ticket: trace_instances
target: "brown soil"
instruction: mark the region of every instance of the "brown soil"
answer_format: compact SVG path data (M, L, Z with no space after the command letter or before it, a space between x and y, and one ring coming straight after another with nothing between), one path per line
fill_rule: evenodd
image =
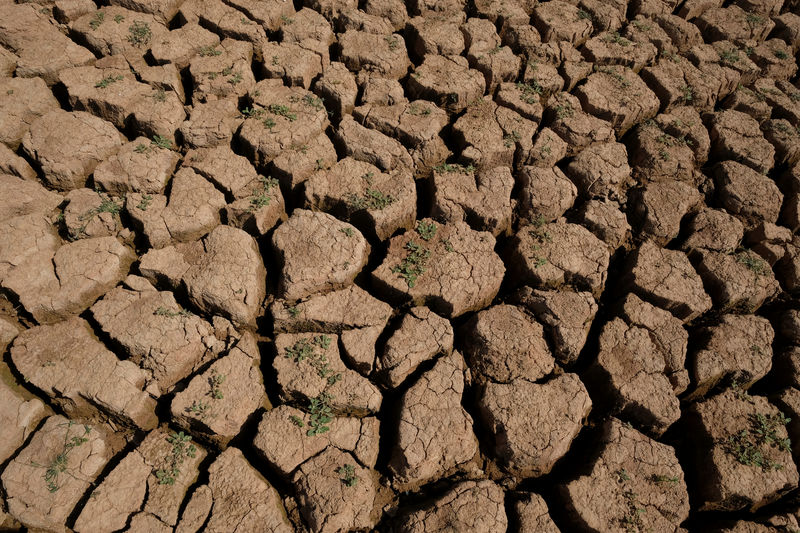
M233 0L6 0L0 10L0 531L170 533L237 532L777 532L800 531L800 124L800 2L794 0Z

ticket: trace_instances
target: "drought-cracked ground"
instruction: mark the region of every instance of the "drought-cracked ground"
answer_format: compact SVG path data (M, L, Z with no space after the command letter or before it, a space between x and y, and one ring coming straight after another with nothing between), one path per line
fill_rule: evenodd
M228 532L676 532L800 532L800 83L800 1L792 0L83 0L0 1L0 530L161 533Z

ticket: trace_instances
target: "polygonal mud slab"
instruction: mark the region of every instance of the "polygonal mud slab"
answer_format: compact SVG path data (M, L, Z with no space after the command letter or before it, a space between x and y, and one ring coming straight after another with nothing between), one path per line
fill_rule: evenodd
M490 383L483 386L478 401L478 409L483 422L491 434L495 455L508 470L520 478L538 477L549 472L557 461L567 453L573 439L577 436L593 404L584 386L576 374L563 374L541 384L533 383L524 379L518 379L506 384Z
M276 355L272 366L275 371L280 395L283 400L295 403L311 410L313 415L317 401L328 410L341 414L353 414L361 416L378 412L383 397L377 387L356 372L347 368L339 356L338 336L323 334L319 335L298 333L296 334L278 334L275 339Z
M411 309L403 317L398 328L386 342L384 351L376 362L375 368L376 376L390 387L397 387L424 362L440 353L448 355L452 352L454 339L453 328L448 320L436 314L426 307L416 307Z
M147 371L148 391L156 395L169 391L179 381L187 377L217 355L224 348L224 342L216 338L214 328L207 321L181 308L171 292L156 290L146 279L136 276L129 276L122 286L111 290L91 308L92 316L104 333L126 352L129 359Z
M548 506L542 497L537 494L531 493L523 493L521 497L513 502L510 514L516 521L519 525L521 531L535 531L543 533L560 533L560 531L550 516Z
M352 455L330 446L325 451L304 463L293 477L293 482L299 494L298 501L302 514L314 531L330 532L373 527L376 522L373 511L377 490L375 473L359 465Z
M701 208L691 219L688 224L689 235L681 248L685 250L704 249L728 253L733 252L740 244L744 235L744 226L737 218L722 210L706 208Z
M122 137L113 125L101 119L81 111L71 113L61 110L54 110L35 121L23 139L23 146L26 153L41 169L47 184L60 190L68 190L85 186L88 177L99 163L119 150L122 144ZM71 135L65 136L59 133L65 130L71 131Z
M664 372L672 385L675 393L680 394L689 386L689 374L685 367L688 341L689 336L681 321L667 311L658 308L644 301L633 293L629 293L625 298L622 304L621 313L627 323L648 330L650 338L656 349L663 356L665 364Z
M0 445L0 462L4 463L13 456L20 447L25 443L44 417L50 415L50 409L39 399L14 381L9 367L4 363L0 365L0 423L4 429L4 437ZM5 351L4 343L0 341L0 350ZM3 326L3 322L0 322L0 330Z
M564 174L558 167L544 168L533 166L525 166L520 170L517 178L521 187L520 199L517 205L518 215L523 222L530 223L536 221L552 222L562 216L566 211L572 207L578 194L576 186Z
M572 285L581 290L591 291L595 296L599 296L605 285L609 260L608 247L584 227L566 222L562 219L552 223L546 223L542 220L538 220L520 229L512 239L506 254L510 270L515 277L515 284L530 284L534 286L549 289L559 288L565 285Z
M428 55L420 66L416 68L409 80L409 92L411 97L430 100L440 107L452 112L461 111L477 99L481 98L485 91L485 82L484 77L479 71L470 69L467 59L460 56L450 56Z
M197 531L201 529L208 532L220 533L234 529L238 531L259 531L271 533L289 533L294 530L287 519L285 510L279 494L247 460L238 448L230 447L221 453L209 467L207 483L196 488L184 510L176 530L182 532Z
M348 157L339 161L329 169L317 171L305 181L305 204L310 209L328 212L353 223L364 232L384 241L400 229L412 229L416 215L417 196L413 178L410 168L402 167L392 172L383 172L371 164Z
M310 414L285 404L265 412L258 427L253 444L259 454L284 476L290 476L297 467L330 446L352 453L359 462L370 468L374 467L378 456L379 434L380 422L374 417L333 417L326 425L329 431L315 432L310 424ZM288 437L293 437L294 446L286 446Z
M92 239L84 239L61 246L55 253L44 251L31 256L3 279L2 286L16 296L24 308L40 323L49 323L64 319L75 313L82 312L126 275L135 258L134 253L113 237L101 237Z
M534 382L552 372L555 364L544 336L543 327L517 307L508 305L498 305L483 310L475 315L464 327L462 331L466 342L464 352L471 369L479 379L495 382L508 383L521 379Z
M191 302L202 311L221 314L238 324L253 325L261 312L261 306L266 293L266 271L255 239L242 230L221 224L201 241L168 247L158 250L151 250L141 257L139 268L141 273L152 282L160 282L175 288L184 286Z
M366 264L370 247L366 240L356 228L326 213L297 209L288 220L273 233L272 244L282 269L277 292L278 296L287 300L297 300L318 292L326 292L347 287Z
M243 426L256 410L268 403L260 367L261 359L255 338L249 332L241 337L235 346L225 355L216 360L208 369L196 375L189 383L185 389L175 395L170 406L173 421L188 431L200 435L206 440L222 447L241 432Z
M302 301L294 303L283 300L275 300L270 307L275 332L295 333L304 332L327 333L339 334L342 346L342 355L351 367L365 375L371 371L375 360L376 341L383 330L393 309L354 284L344 289L313 295Z
M478 451L478 442L472 430L472 418L461 405L464 388L464 362L460 353L454 352L439 359L431 370L423 374L420 378L403 396L400 409L397 439L393 446L389 467L397 484L404 486L416 487L440 478L451 472L464 469Z
M508 522L504 502L504 490L490 480L481 481L465 481L455 484L444 494L432 501L425 503L421 509L406 513L394 521L395 530L411 533L423 533L451 529L457 531L469 531L477 533L488 533L507 530Z
M785 426L787 420L781 412L762 397L750 396L739 391L727 390L721 394L690 406L687 426L694 452L694 465L698 470L696 480L696 489L702 510L723 510L756 509L779 498L784 493L796 487L798 482L798 473L792 458Z
M431 184L433 203L430 217L447 223L465 221L476 231L488 231L496 236L509 230L511 225L512 206L511 195L515 182L509 167L497 167L475 171L474 167L446 164L434 168Z
M627 282L633 291L644 300L667 310L686 323L712 308L711 298L705 293L701 279L683 252L663 249L647 240L631 254L628 265Z
M780 288L768 263L751 251L745 250L732 254L701 250L692 253L693 260L697 260L697 270L714 301L714 305L722 310L742 309L751 312L756 310L766 301L778 293Z
M605 530L611 523L623 530L633 527L639 530L668 531L676 530L689 515L689 500L683 472L672 447L655 441L612 418L602 426L598 451L590 458L592 470L560 487L562 497L568 511L571 525L584 529Z
M144 430L152 429L157 423L155 412L155 401L144 389L148 374L129 361L121 361L95 337L86 321L76 316L60 323L35 327L24 331L15 340L11 350L11 361L25 379L44 392L71 417L108 418ZM92 372L85 372L86 368L91 368Z
M429 219L418 221L416 229L391 239L386 259L371 275L378 291L395 300L410 300L417 305L427 303L437 312L448 317L459 316L469 311L482 308L490 302L498 292L505 270L503 263L494 251L495 239L490 233L473 231L465 222L439 225Z
M630 326L620 319L615 319L605 325L599 339L599 353L588 374L593 378L593 382L601 384L604 390L602 394L611 404L612 412L624 419L629 419L649 433L659 437L681 416L679 402L673 391L673 387L665 373L666 364L664 355L653 342L648 330L635 326Z
M47 418L43 426L36 432L31 440L5 468L1 478L9 513L28 528L62 532L68 531L64 524L70 514L113 455L113 450L104 429L99 426L87 425L71 421L58 414ZM54 468L54 475L47 473Z
M147 435L139 445L125 456L92 492L91 496L76 520L76 531L85 532L102 530L111 531L123 527L134 514L150 515L149 520L155 519L155 526L173 526L177 523L179 510L188 489L197 479L199 465L206 456L206 452L192 442L189 436L182 433L154 430Z
M702 329L700 335L705 341L699 351L693 355L691 367L693 380L697 387L692 396L703 396L717 384L731 382L741 390L746 390L769 372L772 367L772 344L775 332L767 319L751 315L724 315L717 325Z
M0 220L6 220L13 217L31 214L42 214L47 215L63 201L63 197L57 193L48 190L35 181L31 181L7 174L0 174Z

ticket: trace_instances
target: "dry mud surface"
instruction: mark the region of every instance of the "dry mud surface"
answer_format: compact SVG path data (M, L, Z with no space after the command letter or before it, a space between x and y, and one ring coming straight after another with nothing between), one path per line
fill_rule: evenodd
M800 79L800 1L791 0L0 0L0 531L105 533L306 532L800 532Z

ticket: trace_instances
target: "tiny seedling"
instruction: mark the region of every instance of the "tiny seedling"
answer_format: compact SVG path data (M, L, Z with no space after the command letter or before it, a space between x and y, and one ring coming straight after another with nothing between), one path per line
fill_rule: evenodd
M668 483L674 485L679 483L681 479L677 476L659 475L652 475L651 480L655 483L659 484Z
M624 47L630 45L631 41L621 36L618 31L613 31L615 32L610 32L606 33L603 39L605 42L617 44Z
M353 487L357 485L359 478L355 473L355 467L350 464L345 464L341 466L335 471L341 476L342 483L348 487Z
M157 316L162 316L170 318L181 316L185 317L187 316L191 316L191 312L185 309L181 309L177 311L174 311L160 305L154 312L153 314Z
M526 83L517 82L516 87L521 93L521 99L528 104L534 104L538 102L543 90L540 84L536 80L532 80Z
M302 102L306 105L316 110L320 110L324 108L322 100L318 97L311 95L307 94L302 98Z
M50 493L56 493L61 487L59 480L61 474L65 474L75 478L69 467L69 456L72 450L88 442L88 436L91 430L90 426L84 425L82 434L70 437L70 428L75 424L72 420L65 424L67 427L62 448L55 458L45 465L31 461L31 465L37 468L43 468L45 471L43 477L47 488Z
M392 35L390 36L386 36L384 39L387 43L390 50L395 50L399 46L399 42L396 37L397 36Z
M693 88L687 85L683 85L680 89L681 93L681 98L683 102L688 103L692 102L694 97L693 92Z
M155 470L156 477L160 485L174 485L176 479L181 473L181 466L187 458L195 458L197 450L195 445L191 443L191 437L182 431L174 432L166 439L172 446L171 454L166 458L166 467Z
M210 57L222 55L222 50L217 50L217 45L213 45L211 46L201 46L199 51L200 57Z
M280 17L283 24L292 24L294 21L295 20L285 14Z
M228 83L235 86L241 83L241 82L243 78L241 73L240 72L236 72L228 81Z
M577 14L579 19L592 21L592 15L588 12L582 9L579 9Z
M140 154L146 154L150 152L150 147L142 143L140 143L134 148L134 152Z
M322 434L329 432L330 428L327 424L332 421L332 410L330 404L332 400L332 396L326 392L322 392L319 396L311 399L308 407L310 415L309 424L309 428L306 433L308 437Z
M426 264L430 256L430 251L426 248L412 240L405 245L407 252L406 256L399 265L392 267L391 272L398 274L405 280L409 288L413 288L419 276L423 274L426 270Z
M417 102L411 104L408 108L408 113L415 116L424 115L430 115L432 111L428 108L420 106Z
M739 252L736 256L736 261L741 264L742 264L757 275L765 275L769 267L767 263L759 257L747 250Z
M186 408L186 412L190 413L202 419L207 417L210 413L210 406L206 403L203 400L198 401L193 401L191 406Z
M249 211L251 212L266 206L270 203L271 199L270 194L271 189L278 186L278 180L272 177L268 178L260 175L258 178L262 187L254 189L250 201Z
M90 28L93 30L97 30L104 21L105 13L102 11L97 11L89 23Z
M776 50L775 49L774 54L778 59L784 60L782 59L786 59L789 57L787 53L785 51L781 50Z
M720 57L724 62L732 64L739 61L740 57L738 53L738 50L734 49L729 49L731 50L726 50L720 53Z
M475 167L471 164L464 166L457 164L452 164L444 162L440 164L435 166L434 169L435 171L440 173L461 172L471 173L475 171Z
M447 252L454 252L455 250L453 246L451 241L448 239L442 239L442 242Z
M152 33L148 23L141 21L134 21L132 25L129 28L128 42L134 46L139 47L150 43L152 37Z
M629 474L627 473L626 469L622 468L616 472L617 480L619 482L629 481L631 479Z
M290 108L288 106L281 104L270 104L268 108L269 112L276 115L281 116L285 118L291 122L296 121L297 117L296 113L291 112Z
M211 376L208 378L208 382L211 388L210 394L213 399L218 400L223 399L224 395L221 389L222 384L225 382L227 376L223 374L219 374L212 370Z
M568 118L574 117L574 110L569 102L562 104L558 104L555 108L555 112L558 119L561 120Z
M290 415L288 418L294 425L301 428L305 426L303 420L299 417L295 415Z
M100 88L104 89L116 81L120 81L124 79L123 75L119 75L115 76L111 75L106 77L105 77L96 83L94 87L96 88Z
M345 227L340 229L340 231L346 235L348 237L352 237L354 234L354 232L352 228L348 227Z
M123 22L124 20L124 16L119 14L117 15L115 15L114 19L113 19L115 23L119 24Z
M300 339L292 346L285 349L284 356L297 363L305 361L309 364L316 370L319 377L326 379L328 385L332 385L339 381L342 377L341 373L333 371L330 367L326 356L324 352L330 347L331 339L328 335L322 334L311 339L305 338Z
M637 499L637 494L630 490L628 490L623 494L628 509L626 514L619 520L626 533L636 533L643 531L644 525L642 518L642 516L646 511L645 507L640 507L639 503Z
M152 98L158 102L162 103L166 101L166 92L163 88L159 87L160 88L156 88L155 92L153 93Z
M511 133L507 134L503 138L504 147L509 148L514 147L521 139L521 135L516 131L512 131Z
M371 210L382 210L396 201L393 196L385 194L377 189L368 187L362 195L358 195L354 193L348 195L347 203L350 208L355 211L364 209Z
M172 141L169 139L160 135L154 135L151 141L151 145L161 149L172 150L174 149Z
M288 307L287 310L292 318L296 318L298 317L300 313L300 309L296 306L291 306L293 307Z
M435 235L437 230L436 224L432 222L419 221L416 226L416 231L420 236L420 237L426 241L430 241Z

